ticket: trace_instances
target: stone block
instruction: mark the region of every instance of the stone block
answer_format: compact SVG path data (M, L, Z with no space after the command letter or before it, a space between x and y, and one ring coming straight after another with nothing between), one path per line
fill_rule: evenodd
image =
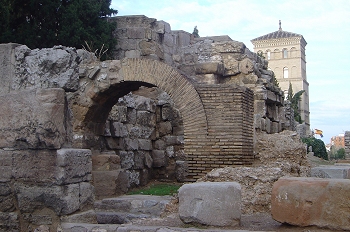
M350 199L350 180L344 179L326 179L318 178L286 177L284 178L280 178L273 186L271 198L271 211L273 219L282 223L286 223L299 226L315 226L328 228L334 230L350 230L349 217L350 219L350 201L346 199Z
M271 126L272 123L270 119L268 118L265 119L266 127L266 132L270 134L272 131L272 124Z
M57 151L57 168L58 168L57 172L56 177L58 184L66 184L77 183L85 181L90 181L91 179L92 164L91 155L91 150L87 149L61 149Z
M131 169L134 165L134 152L132 151L119 151L120 160L121 166L121 168L126 169Z
M184 137L182 136L178 136L168 135L163 137L165 142L167 146L172 145L180 145L184 144Z
M128 179L124 177L123 176L122 172L119 170L116 170L112 171L93 171L92 173L95 192L95 195L97 199L101 199L102 198L115 196L117 194L124 193L127 191L129 184ZM128 186L124 189L123 186Z
M169 134L173 133L172 132L172 126L170 121L164 121L166 122L161 122L157 124L157 128L159 135L159 136L163 136Z
M138 169L136 170L143 169L144 169L144 165L145 153L147 152L143 151L135 151L134 154L134 162L133 169Z
M139 125L147 127L154 127L156 124L156 115L153 113L146 111L137 111L137 114L136 123Z
M65 129L65 116L65 93L63 89L36 89L38 90L23 91L0 96L0 119L0 132L0 148L14 147L21 149L34 149L38 148L42 149L46 148L55 149L59 149L65 141L66 132Z
M223 56L224 72L223 76L232 76L236 75L240 73L239 68L239 61L237 61L234 57L229 54L223 54Z
M151 166L156 167L162 167L167 166L168 160L165 154L165 151L163 150L152 150L152 155L153 165Z
M153 159L149 152L146 152L145 155L144 164L147 166L145 167L152 168L153 160Z
M128 131L126 125L120 122L115 122L114 120L111 124L110 131L111 129L111 135L114 137L124 137L128 135Z
M224 71L224 66L221 64L223 63L215 62L206 62L202 63L197 63L195 66L195 70L196 74L214 74L223 75Z
M176 162L175 175L177 181L181 182L185 181L186 178L188 174L188 166L186 161L177 160Z
M145 28L139 27L135 27L131 28L127 28L127 37L131 39L144 39L145 37Z
M120 106L114 105L111 110L108 117L108 120L120 122L126 122L127 120L127 107L125 106Z
M0 150L0 182L7 182L11 180L12 174L12 168L13 162L12 153L13 152L9 151Z
M177 113L170 104L166 104L162 106L161 111L161 116L162 120L166 121L170 121L174 120L177 116Z
M260 114L262 116L266 116L267 109L266 106L266 102L263 100L255 100L254 103L254 114Z
M6 213L8 212L0 212L0 231L20 231L19 217L17 213L15 212Z
M105 140L106 140L106 144L108 149L121 149L123 146L123 141L122 143L121 138L111 137L106 137Z
M123 144L122 148L123 147L126 150L138 150L138 139L124 138L123 140L122 138Z
M72 214L74 215L62 216L61 218L61 222L64 223L84 223L93 224L97 224L96 213L94 210L87 210L89 211L84 211L80 213Z
M132 108L127 108L127 122L130 124L136 124L137 113L136 109Z
M120 164L120 157L113 152L115 154L105 154L101 153L100 155L93 155L92 158L92 170L95 171L103 171L116 170L120 169L121 165Z
M138 50L128 50L130 51L125 51L125 57L128 58L140 58L141 56L141 52Z
M135 107L137 110L146 111L154 113L156 108L156 106L155 101L149 98L148 98L141 96L136 96L135 99Z
M311 177L325 178L338 179L350 179L350 165L343 166L323 165L324 166L320 166L311 168Z
M50 208L58 215L65 215L70 214L76 211L85 204L84 200L93 198L92 191L89 192L90 196L86 197L87 193L85 187L84 190L86 192L80 192L80 184L72 184L61 186L54 185L52 186L44 186L26 185L18 184L14 187L17 194L18 206L23 213L31 213L38 209ZM84 183L86 184L92 186L88 183Z
M138 139L138 146L140 150L144 150L148 151L153 149L152 145L152 141L149 139Z
M241 214L241 188L239 184L235 182L198 182L196 183L183 185L179 190L179 215L181 220L186 223L194 223L212 226L236 226L240 224Z
M154 144L154 149L158 150L162 150L166 149L166 144L164 140L160 139L159 139L155 141Z
M271 125L271 133L278 133L279 131L279 123L277 122L272 122Z

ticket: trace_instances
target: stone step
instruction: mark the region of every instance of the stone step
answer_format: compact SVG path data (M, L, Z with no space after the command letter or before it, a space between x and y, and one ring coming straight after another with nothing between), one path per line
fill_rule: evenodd
M196 231L211 232L215 231L216 232L247 232L251 230L235 230L229 229L231 230L217 228L213 229L201 229L192 227L190 228L183 228L163 226L148 226L128 225L106 224L97 224L75 223L61 223L61 229L65 232L79 232L83 231L90 232L97 232L95 231L104 232L112 232L127 231L150 232L191 232ZM253 231L258 232L257 229Z
M157 217L159 217L165 209L167 204L172 200L172 196L161 196L139 195L125 195L120 197L112 198L108 198L95 202L94 206L96 212L97 222L103 224L120 224L127 223L135 219Z

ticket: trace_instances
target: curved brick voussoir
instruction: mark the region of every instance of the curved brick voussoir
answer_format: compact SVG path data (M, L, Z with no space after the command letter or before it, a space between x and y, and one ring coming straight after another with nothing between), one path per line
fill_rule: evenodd
M327 179L315 178L289 177L280 179L274 184L271 199L271 209L272 217L277 221L299 226L315 226L328 228L336 230L350 230L350 180L344 179Z

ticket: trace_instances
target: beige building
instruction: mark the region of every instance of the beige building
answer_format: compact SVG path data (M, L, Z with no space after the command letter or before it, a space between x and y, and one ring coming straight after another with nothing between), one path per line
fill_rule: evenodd
M292 84L293 92L294 94L301 90L306 90L302 96L302 99L299 106L301 118L310 129L309 106L309 83L307 82L306 69L305 47L307 43L306 42L302 35L281 30L281 21L279 24L279 30L256 38L250 41L254 44L254 52L258 53L262 53L269 62L269 68L273 71L281 89L287 94L290 82Z

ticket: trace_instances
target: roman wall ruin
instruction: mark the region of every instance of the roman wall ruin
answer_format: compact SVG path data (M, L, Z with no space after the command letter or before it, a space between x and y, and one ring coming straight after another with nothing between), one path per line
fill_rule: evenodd
M86 51L60 46L44 49L30 49L24 45L14 44L0 44L1 77L0 90L0 221L7 221L0 229L25 231L29 228L44 224L53 227L59 223L60 217L91 209L95 199L125 193L132 187L145 184L151 179L194 181L203 176L214 168L239 165L249 166L255 162L254 147L256 130L274 133L293 127L293 121L288 108L284 107L283 92L273 84L273 73L267 69L267 62L247 49L243 43L234 41L227 36L193 38L190 33L182 31L172 31L168 23L143 16L123 16L110 19L118 22L115 35L118 40L113 59L101 62L92 54Z

